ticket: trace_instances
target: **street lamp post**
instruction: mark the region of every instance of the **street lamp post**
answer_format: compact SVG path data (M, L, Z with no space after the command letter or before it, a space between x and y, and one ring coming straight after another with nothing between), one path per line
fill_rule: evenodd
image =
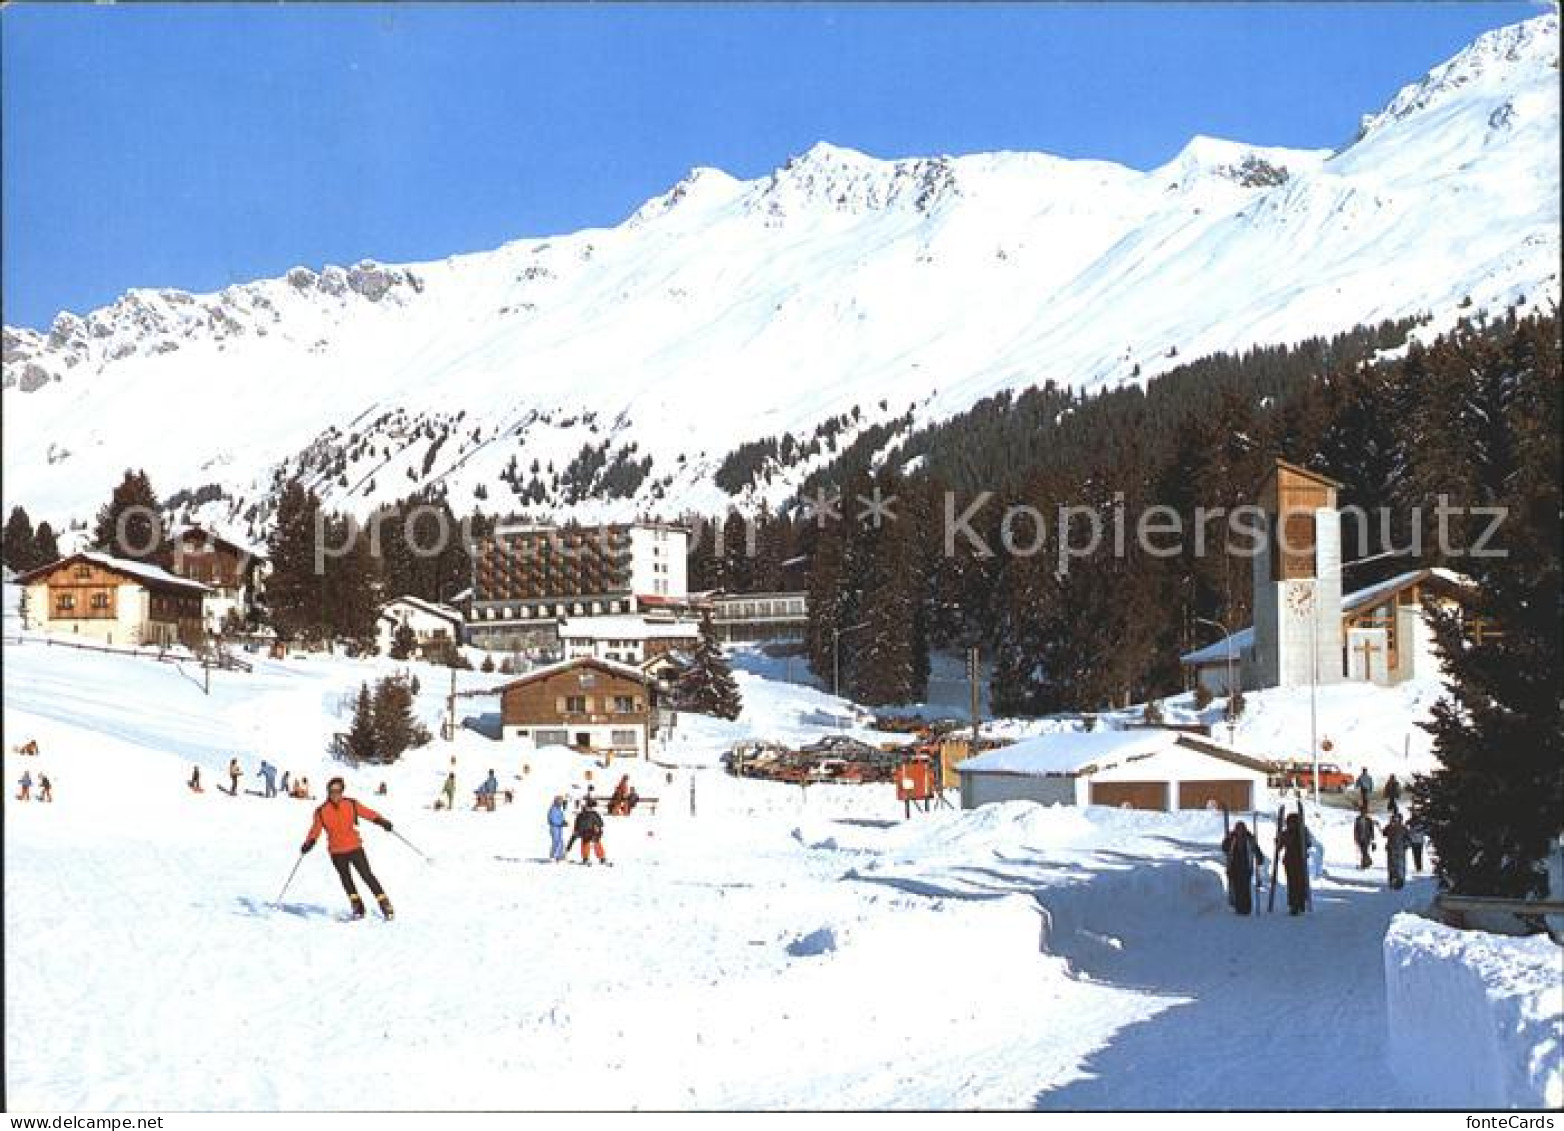
M858 624L844 628L833 625L833 695L840 698L839 676L840 672L839 655L840 636L868 627L868 622L862 622Z
M1234 651L1230 632L1224 624L1208 618L1196 617L1197 622L1213 626L1223 633L1226 651L1227 673L1226 689L1228 700L1226 712L1229 731L1229 746L1235 745L1236 723L1233 707L1233 698L1235 691Z

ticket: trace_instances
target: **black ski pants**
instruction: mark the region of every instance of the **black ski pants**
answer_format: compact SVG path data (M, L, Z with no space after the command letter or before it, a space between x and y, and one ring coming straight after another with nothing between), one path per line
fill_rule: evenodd
M371 870L364 849L360 847L347 852L330 856L331 861L347 894L354 905L358 905L361 901L350 872L350 867L355 869L377 899L384 896L383 889Z

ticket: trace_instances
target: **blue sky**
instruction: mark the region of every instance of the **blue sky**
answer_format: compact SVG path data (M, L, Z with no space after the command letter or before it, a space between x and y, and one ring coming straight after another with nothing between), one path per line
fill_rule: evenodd
M1109 159L1146 169L1168 159L1196 132L1274 146L1336 146L1351 136L1359 118L1484 30L1537 14L1533 3L964 5L586 5L45 7L17 4L0 11L3 134L4 322L43 328L60 308L86 312L133 286L173 286L198 292L323 262L410 261L493 247L509 239L614 224L698 164L755 178L821 139L884 157L1020 148Z

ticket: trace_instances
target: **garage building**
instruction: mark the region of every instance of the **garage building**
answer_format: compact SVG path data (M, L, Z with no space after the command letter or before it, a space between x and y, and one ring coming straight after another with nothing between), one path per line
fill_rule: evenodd
M1225 806L1236 812L1258 808L1264 801L1269 763L1189 733L1159 729L1135 729L1119 731L1065 732L1044 735L980 754L957 765L963 809L1006 800L1032 800L1043 804L1098 805L1153 810L1194 809Z

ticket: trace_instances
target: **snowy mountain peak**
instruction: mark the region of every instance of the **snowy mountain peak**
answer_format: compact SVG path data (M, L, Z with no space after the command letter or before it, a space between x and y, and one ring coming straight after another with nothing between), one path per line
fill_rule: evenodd
M908 207L922 214L931 211L941 202L960 195L952 159L944 156L884 161L853 150L820 141L803 154L792 157L761 184L751 200L751 210L777 219L823 207L833 211L859 214Z
M1559 16L1556 10L1523 22L1487 31L1450 59L1429 71L1423 79L1406 86L1378 113L1364 116L1359 137L1365 137L1386 126L1437 106L1468 88L1490 89L1505 88L1549 72L1556 86L1559 55Z
M1277 147L1262 147L1196 134L1172 160L1153 172L1153 177L1166 182L1169 189L1191 187L1196 183L1214 181L1229 182L1242 188L1269 188L1287 183L1296 173L1317 167L1328 151L1299 150Z
M699 166L692 169L668 191L645 202L630 218L629 224L640 225L677 210L687 211L692 208L701 209L726 203L744 184L724 171L713 167Z

